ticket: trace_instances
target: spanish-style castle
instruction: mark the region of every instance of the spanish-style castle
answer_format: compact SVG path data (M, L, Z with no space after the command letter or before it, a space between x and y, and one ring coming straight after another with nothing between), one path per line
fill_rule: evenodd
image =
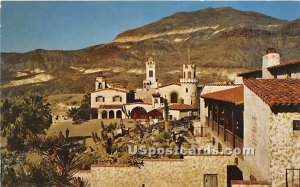
M135 91L129 90L115 86L106 82L106 78L103 76L96 78L95 87L95 92L91 93L91 107L98 109L98 119L127 118L142 119L150 117L156 119L163 118L162 108L164 107L164 99L168 100L170 111L169 119L178 119L192 115L198 110L194 106L197 99L197 84L198 82L196 74L196 65L190 64L183 64L183 73L182 77L178 83L170 83L165 85L161 85L156 77L156 62L151 56L146 63L146 78L143 82L143 88L137 89Z
M161 119L165 117L163 113L164 101L169 101L170 119L177 119L195 114L197 110L195 103L200 96L200 118L192 121L194 128L192 133L199 146L218 149L217 154L184 155L184 159L154 160L145 160L145 166L141 168L129 167L120 165L107 167L94 165L88 173L77 173L93 186L173 186L179 184L183 186L204 186L208 187L227 186L240 187L299 186L300 182L300 67L300 61L281 63L279 53L273 48L268 48L262 59L262 69L241 73L236 78L234 84L207 84L197 90L196 65L183 65L183 73L180 83L172 83L165 85L160 85L156 78L156 63L151 57L146 63L146 78L143 82L143 88L131 91L111 85L106 83L105 77L97 77L95 90L92 94L92 107L98 108L99 118L124 118L139 119L144 118ZM226 150L234 150L230 155L222 155Z

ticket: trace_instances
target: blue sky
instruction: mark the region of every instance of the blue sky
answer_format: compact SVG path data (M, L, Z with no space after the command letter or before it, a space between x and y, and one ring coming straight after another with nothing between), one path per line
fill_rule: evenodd
M300 17L300 2L271 2L267 1L261 2L180 2L168 2L164 1L158 2L153 1L149 2L141 1L143 2L130 1L132 2L2 2L1 15L1 52L24 52L39 48L46 49L55 49L70 50L83 48L111 41L114 38L121 32L144 25L179 11L193 11L210 7L232 7L239 10L256 11L274 17L287 20L293 20Z

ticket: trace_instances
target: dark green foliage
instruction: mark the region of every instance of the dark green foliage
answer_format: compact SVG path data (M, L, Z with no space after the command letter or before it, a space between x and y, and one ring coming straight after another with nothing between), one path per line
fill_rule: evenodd
M5 153L1 154L2 167L1 168L1 179L2 177L1 184L4 186L44 186L45 184L49 184L49 179L43 175L43 169L37 165L35 165L29 162L26 157L26 153L23 153L14 151L14 152Z
M98 114L97 109L89 107L91 106L91 102L90 93L86 93L88 94L84 95L83 99L79 108L72 107L72 108L67 111L67 116L73 119L73 121L81 120L86 121L90 119L92 116L92 118L96 118Z
M31 146L41 155L42 159L40 166L43 170L42 174L49 180L49 184L53 185L62 186L71 186L75 179L74 176L76 170L82 168L83 162L84 152L87 148L85 146L72 139L68 138L68 139L62 136L53 136L51 137L41 137L38 139L31 142Z
M1 135L7 139L7 149L12 150L23 150L25 147L27 141L31 138L40 134L45 134L45 130L49 128L52 122L52 118L50 106L42 96L37 95L22 98L18 98L6 99L1 102L1 112L0 116L1 130Z

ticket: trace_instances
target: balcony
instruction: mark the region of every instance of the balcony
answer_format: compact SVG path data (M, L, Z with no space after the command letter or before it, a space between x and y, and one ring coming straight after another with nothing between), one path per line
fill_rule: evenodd
M233 148L238 148L242 149L243 147L243 139L234 134L232 131L228 129L223 129L225 128L221 125L220 125L212 119L209 119L206 115L206 124L208 128L209 129L217 136L226 144Z

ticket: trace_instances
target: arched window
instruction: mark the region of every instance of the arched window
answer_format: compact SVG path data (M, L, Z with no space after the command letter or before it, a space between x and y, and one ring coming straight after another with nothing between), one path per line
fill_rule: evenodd
M188 88L186 88L186 93L188 93Z
M196 78L196 71L194 71L194 78Z
M171 98L171 103L177 103L178 101L178 94L176 92L172 92L170 96Z
M102 111L102 119L107 119L107 111Z
M111 110L109 112L109 119L113 119L114 117L114 112L115 111Z
M136 107L134 108L133 108L130 114L131 114L131 119L145 119L147 116L147 111L142 107Z
M183 78L186 78L186 73L184 72L183 74Z
M189 70L188 74L188 78L191 79L191 72Z
M121 110L118 110L116 113L116 118L122 118L122 114Z

